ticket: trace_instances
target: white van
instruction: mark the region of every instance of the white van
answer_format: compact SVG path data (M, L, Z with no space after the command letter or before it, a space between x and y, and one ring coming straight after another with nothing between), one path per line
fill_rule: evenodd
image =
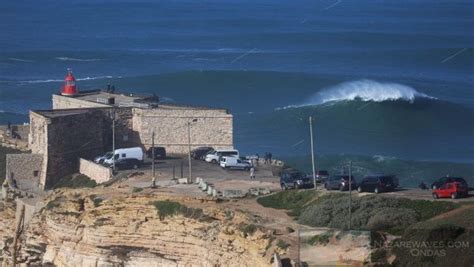
M113 154L115 155L104 160L104 165L109 165L110 167L113 163L113 161L117 161L127 159L135 159L143 163L144 155L142 148L138 147L134 147L130 148L126 148L116 149Z
M219 163L221 157L227 156L234 157L239 157L239 151L234 149L222 149L220 150L216 150L213 152L206 155L205 161L211 163Z
M220 166L225 169L233 169L250 170L251 166L250 162L246 161L236 157L223 156L220 161Z

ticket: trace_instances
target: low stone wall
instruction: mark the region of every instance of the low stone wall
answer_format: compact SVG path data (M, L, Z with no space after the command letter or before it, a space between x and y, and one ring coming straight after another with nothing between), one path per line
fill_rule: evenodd
M79 172L89 177L93 180L97 182L98 184L103 183L110 180L112 177L112 171L111 169L95 163L91 161L80 158L79 161Z

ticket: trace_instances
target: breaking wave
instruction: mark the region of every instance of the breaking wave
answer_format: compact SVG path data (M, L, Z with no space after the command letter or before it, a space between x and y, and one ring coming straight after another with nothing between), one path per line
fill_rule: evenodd
M70 61L87 62L91 62L103 60L101 59L96 58L86 59L77 58L63 57L56 57L55 59L62 61Z
M17 58L8 58L9 60L14 61L21 62L25 62L30 63L35 61L32 60L23 59Z
M11 83L30 84L45 83L49 83L64 82L64 79L47 79L43 80L28 80L18 81L6 80L0 81L0 83ZM115 76L117 77L111 76L99 76L95 77L92 77L76 78L76 81L86 81L90 80L107 79L117 78L119 79L123 77L121 76Z
M296 105L291 105L279 109L293 108L316 105L319 105L333 102L358 100L365 101L379 102L390 101L396 101L400 100L412 103L414 102L416 98L437 99L437 98L428 95L420 92L409 86L395 83L387 83L364 79L355 81L345 82L340 84L323 90L310 97L310 99L302 104Z

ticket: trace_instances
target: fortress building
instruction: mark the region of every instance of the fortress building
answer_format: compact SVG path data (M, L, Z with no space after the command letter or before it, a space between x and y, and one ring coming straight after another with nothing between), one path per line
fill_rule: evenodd
M52 110L38 110L30 111L30 121L28 137L28 144L31 154L7 155L7 178L15 178L20 187L46 189L51 188L58 180L65 176L78 171L79 158L90 159L112 149L112 137L114 131L116 148L139 146L146 150L152 145L152 133L155 133L155 146L165 147L168 154L186 154L188 150L188 123L190 123L190 140L191 148L203 146L210 146L216 148L233 148L233 117L227 109L191 106L162 103L156 95L140 95L119 93L109 86L104 90L96 90L82 91L78 89L72 72L69 70L63 87L59 93L52 96Z

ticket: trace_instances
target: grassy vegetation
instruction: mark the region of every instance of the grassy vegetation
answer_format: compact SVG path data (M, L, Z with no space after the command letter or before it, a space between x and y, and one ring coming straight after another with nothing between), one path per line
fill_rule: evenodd
M65 177L60 180L54 185L54 189L61 188L91 188L97 186L97 183L93 180L88 177L88 176L81 174L73 174Z
M279 239L276 244L276 246L284 250L285 249L286 249L291 245L289 244L284 241L280 239Z
M418 223L411 226L406 229L400 239L392 241L392 251L397 257L395 264L398 266L464 266L469 262L474 262L474 253L472 253L474 238L474 233L472 229L472 223L474 220L474 206L460 211L452 215L445 215L441 218L437 218ZM436 244L436 247L430 247L426 249L418 251L426 254L412 254L409 247L398 245L400 244Z
M452 202L439 201L435 202L431 201L384 197L379 195L371 195L362 197L353 196L352 207L352 228L364 230L381 230L388 231L395 234L400 234L409 226L418 222L423 221L453 209L460 207L460 205ZM339 193L319 195L313 190L292 190L280 192L269 196L262 197L256 200L263 206L280 209L285 209L289 210L289 214L293 216L302 224L317 227L328 227L342 229L348 228L349 208L348 195Z
M284 209L289 210L288 215L298 217L306 206L306 205L317 197L316 191L312 190L300 190L302 191L294 190L289 190L280 192L267 196L258 198L257 201L261 206L268 207L278 209Z
M323 234L317 235L316 235L310 238L307 242L309 244L314 246L317 245L327 245L330 241L331 237L333 236L333 232L329 231Z
M203 214L203 209L190 208L177 202L166 200L164 201L155 201L150 203L156 208L160 218L162 220L169 216L171 217L180 214L186 217L186 218L190 218L200 220L211 220L213 219Z
M240 224L239 226L239 230L243 233L245 237L250 236L254 234L258 228L256 225L252 224Z
M143 188L139 187L135 187L132 189L132 193L138 193L143 191Z
M6 155L9 154L15 154L22 153L22 151L14 149L1 146L0 147L0 184L2 184L5 178L6 170Z

